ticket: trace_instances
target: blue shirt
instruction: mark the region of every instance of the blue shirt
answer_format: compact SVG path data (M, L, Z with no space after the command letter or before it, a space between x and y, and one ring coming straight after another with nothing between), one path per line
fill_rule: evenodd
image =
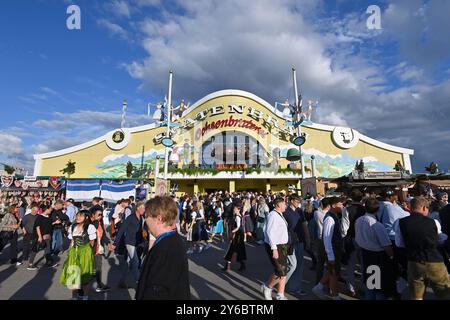
M358 246L366 250L376 252L380 252L384 251L384 247L389 246L392 244L385 227L381 223L376 220L375 216L367 213L363 216L358 218L355 223L355 240Z
M294 242L292 238L293 236L299 240L299 242L304 242L303 221L304 223L305 219L303 212L300 208L298 208L294 211L290 206L288 206L283 214L283 215L286 220L288 224L288 231L290 239L290 243Z
M139 219L135 214L128 216L120 227L117 235L116 236L114 245L118 248L122 237L124 237L126 245L136 246L143 242L142 227L142 218Z
M378 218L380 222L384 225L391 241L395 241L395 235L394 224L397 220L409 215L409 213L403 210L399 205L395 204L385 201L382 207L378 213L379 214Z
M70 206L68 206L66 210L66 214L68 217L70 222L73 222L78 211L78 208L76 206L72 205Z
M132 216L132 208L131 210L129 206L128 208L125 209L125 219L129 217L131 214Z

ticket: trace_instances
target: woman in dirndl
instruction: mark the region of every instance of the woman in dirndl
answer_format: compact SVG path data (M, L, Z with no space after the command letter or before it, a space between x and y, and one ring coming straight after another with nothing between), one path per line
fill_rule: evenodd
M213 214L213 224L211 230L211 235L210 240L207 241L209 242L213 242L215 235L218 234L221 242L223 242L223 234L224 230L222 216L223 208L222 210L222 205L221 201L216 201L216 203Z
M231 264L234 257L238 263L240 261L240 266L239 271L244 271L245 269L246 251L244 239L243 222L241 211L241 203L238 202L234 205L233 210L234 218L232 222L231 232L232 236L229 248L225 257L225 265L223 269L225 271L231 271Z
M89 217L91 213L87 210L80 210L76 216L76 222L70 227L68 237L71 241L70 249L66 260L63 269L60 279L61 284L66 286L73 291L73 298L83 300L88 300L88 294L91 281L95 275L93 247L97 234L96 228L92 225Z
M206 228L206 222L204 218L204 212L202 203L196 200L193 204L193 212L192 217L195 211L195 224L193 225L192 240L194 244L194 251L196 247L199 254L204 250L208 249L211 246L207 242L209 238ZM204 242L204 246L200 243L203 241Z
M254 230L254 226L251 215L251 210L252 208L250 199L245 199L244 202L243 211L243 215L244 235L244 242L247 242L250 238L251 240Z

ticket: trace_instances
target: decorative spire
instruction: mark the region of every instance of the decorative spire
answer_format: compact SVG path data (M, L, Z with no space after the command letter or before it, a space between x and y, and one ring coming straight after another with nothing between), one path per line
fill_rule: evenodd
M124 128L125 126L126 116L127 106L127 102L124 98L123 103L122 113L121 124L121 128Z

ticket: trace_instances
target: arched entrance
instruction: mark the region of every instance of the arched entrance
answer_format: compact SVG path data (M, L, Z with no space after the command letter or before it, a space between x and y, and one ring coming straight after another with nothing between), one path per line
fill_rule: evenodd
M203 167L216 168L245 168L252 167L256 168L265 166L268 163L269 155L262 145L255 138L240 132L222 132L213 136L203 144L200 156L201 158L199 162Z

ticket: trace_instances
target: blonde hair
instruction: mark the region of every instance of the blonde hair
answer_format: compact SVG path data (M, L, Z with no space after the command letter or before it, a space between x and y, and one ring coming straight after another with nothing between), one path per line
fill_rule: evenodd
M145 218L151 217L155 218L161 216L162 221L168 226L169 226L175 223L178 212L178 208L176 203L171 197L165 196L163 197L157 196L146 203L145 210Z
M197 201L197 206L198 210L204 210L203 202L201 201Z
M410 203L411 207L411 210L415 210L420 209L423 207L429 207L429 202L425 197L421 196L420 196L412 199Z
M251 207L251 203L249 199L245 199L247 200L244 200L243 210L242 211L244 215L246 211L247 212L250 211Z

